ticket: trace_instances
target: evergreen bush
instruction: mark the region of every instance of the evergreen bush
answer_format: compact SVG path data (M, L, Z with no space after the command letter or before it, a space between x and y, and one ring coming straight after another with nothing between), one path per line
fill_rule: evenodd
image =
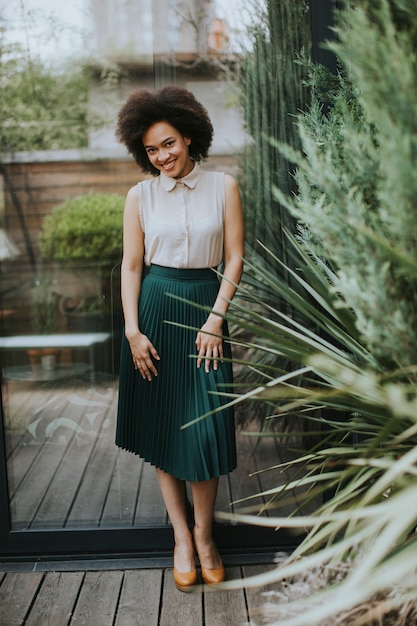
M264 262L268 265L271 261L257 242L273 250L280 259L289 261L288 244L283 232L284 227L294 229L294 220L284 203L274 196L274 187L278 186L288 194L294 189L294 165L272 145L270 138L300 148L300 140L297 130L297 114L307 106L309 95L305 67L301 60L308 56L311 45L310 4L308 0L283 0L279 2L268 0L261 4L253 2L251 8L253 21L248 31L249 49L242 65L239 80L245 128L249 138L241 159L240 186L244 211L247 255L256 256L258 264ZM241 360L247 360L249 355L257 360L259 365L269 364L273 368L285 370L289 364L276 352L258 353L252 347L245 350ZM241 406L238 412L238 419L240 423L255 419L263 421L268 410L261 402L251 403ZM242 280L253 293L264 299L268 297L265 286L246 272ZM254 369L242 367L238 373L237 384L250 385L258 377L258 368ZM290 274L281 267L275 266L274 270L291 283ZM253 299L249 307L254 311L258 306ZM287 305L281 298L282 307ZM234 355L240 354L236 347Z
M330 45L339 58L340 76L323 81L323 69L312 71L313 105L298 121L302 153L273 139L271 143L297 166L297 193L294 198L276 187L275 198L293 214L299 225L296 235L287 234L298 264L282 262L279 250L265 250L270 266L251 258L246 265L263 289L254 295L244 284L239 293L258 304L255 312L234 300L230 318L258 338L257 347L260 352L285 356L292 365L286 373L255 361L248 364L262 376L265 383L230 401L235 404L249 397L268 400L275 407L268 420L298 411L308 417L320 437L308 453L292 462L296 480L252 497L269 500L258 509L271 517L252 521L278 528L310 529L305 541L272 573L244 581L246 585L283 581L276 608L269 605L267 623L283 626L308 626L342 624L415 624L416 607L417 447L416 281L417 275L416 221L417 105L416 0L365 0L348 4L339 16L338 41ZM272 514L295 486L307 489L305 503L324 493L326 499L313 513L286 517ZM299 590L306 577L316 582L291 596L290 584ZM293 276L297 290L282 278L282 267ZM343 576L326 576L326 571L337 571L339 563ZM279 304L283 299L290 307L290 313ZM234 518L250 522L250 515ZM324 573L322 585L316 579Z
M109 194L92 193L74 197L54 207L51 213L45 217L39 237L39 247L42 259L50 261L85 261L89 260L103 264L112 264L121 258L122 250L122 231L124 196L117 194Z
M120 309L119 294L120 288L114 286L118 279L117 267L122 255L122 233L124 196L117 194L90 193L69 199L54 207L44 219L38 240L41 259L32 293L33 303L33 321L39 332L45 332L47 318L43 316L45 311L49 311L52 322L59 325L59 316L73 314L71 324L74 328L76 314L82 320L86 313L105 315ZM97 328L97 319L91 324Z
M247 244L254 247L258 239L266 246L272 245L275 249L279 246L279 253L284 259L286 242L281 235L281 226L294 223L286 209L274 196L272 188L276 185L287 192L294 189L291 164L283 154L274 149L269 140L271 137L295 147L300 145L296 124L296 117L299 111L305 109L308 97L308 90L305 85L303 65L297 62L311 47L309 0L282 0L278 2L267 0L262 8L255 2L252 8L254 19L248 34L251 47L242 66L240 80L245 127L251 140L246 147L242 160L242 174L240 184L244 205Z

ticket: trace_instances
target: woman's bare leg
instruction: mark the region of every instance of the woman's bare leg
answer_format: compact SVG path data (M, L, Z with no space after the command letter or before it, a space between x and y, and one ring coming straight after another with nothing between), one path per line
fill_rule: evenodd
M212 537L212 531L214 510L218 487L218 478L214 478L210 480L198 482L190 482L191 486L193 498L195 524L194 531L195 542L198 547L199 557L202 565L208 569L214 569L220 567L222 563L221 558Z
M195 556L192 538L187 519L186 494L186 486L184 481L180 480L157 468L157 477L167 511L174 531L175 548L175 567L180 572L188 572L195 569Z

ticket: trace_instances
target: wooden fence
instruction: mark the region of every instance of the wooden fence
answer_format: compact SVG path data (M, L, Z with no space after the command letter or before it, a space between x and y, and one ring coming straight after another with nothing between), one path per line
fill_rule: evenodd
M0 204L3 208L2 224L0 210L0 226L20 251L16 258L0 260L0 313L1 335L30 334L36 330L33 326L33 302L31 291L37 278L36 269L39 263L38 237L44 217L57 205L69 198L93 192L102 193L118 193L125 196L129 188L146 176L135 163L132 158L101 158L95 154L66 151L58 153L36 153L17 156L14 162L0 164L0 194L3 188L3 200ZM236 173L236 158L230 156L212 157L204 167ZM2 244L0 231L0 249Z
M129 188L145 176L131 158L81 159L76 160L65 158L64 151L62 160L31 161L29 160L6 164L4 168L5 179L3 184L5 205L3 225L7 233L20 250L19 262L31 262L32 253L36 261L38 255L37 238L44 217L56 205L69 198L90 192L126 194ZM230 171L234 169L236 161L235 157L211 157L209 164L210 169L224 169Z
M56 205L69 198L91 192L126 194L128 188L144 177L132 160L101 160L18 163L6 165L7 179L4 186L5 196L5 207L4 226L7 233L18 247L21 253L19 262L31 262L33 253L35 260L38 255L37 240L43 219Z

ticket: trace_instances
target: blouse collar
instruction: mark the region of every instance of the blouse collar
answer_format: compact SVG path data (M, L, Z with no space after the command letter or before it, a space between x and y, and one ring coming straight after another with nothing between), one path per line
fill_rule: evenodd
M178 182L184 183L186 185L191 189L194 189L201 175L201 167L196 161L193 168L189 174L182 178L178 179L173 178L166 176L162 171L160 174L160 179L163 186L166 191L172 191L176 186Z

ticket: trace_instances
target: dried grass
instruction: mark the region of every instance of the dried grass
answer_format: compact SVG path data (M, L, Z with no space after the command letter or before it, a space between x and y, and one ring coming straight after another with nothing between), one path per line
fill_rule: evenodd
M251 622L251 626L281 626L285 621L306 614L305 626L317 626L309 620L309 611L321 602L318 592L336 586L344 580L353 566L353 562L349 561L334 563L307 571L301 576L280 582L278 591L269 591L264 593L265 602L256 620ZM356 605L352 602L352 607L320 623L320 626L417 626L417 593L415 601L405 597L400 588L392 588L384 594L380 593L370 598L367 602ZM278 555L276 560L278 564L283 562L287 557Z

